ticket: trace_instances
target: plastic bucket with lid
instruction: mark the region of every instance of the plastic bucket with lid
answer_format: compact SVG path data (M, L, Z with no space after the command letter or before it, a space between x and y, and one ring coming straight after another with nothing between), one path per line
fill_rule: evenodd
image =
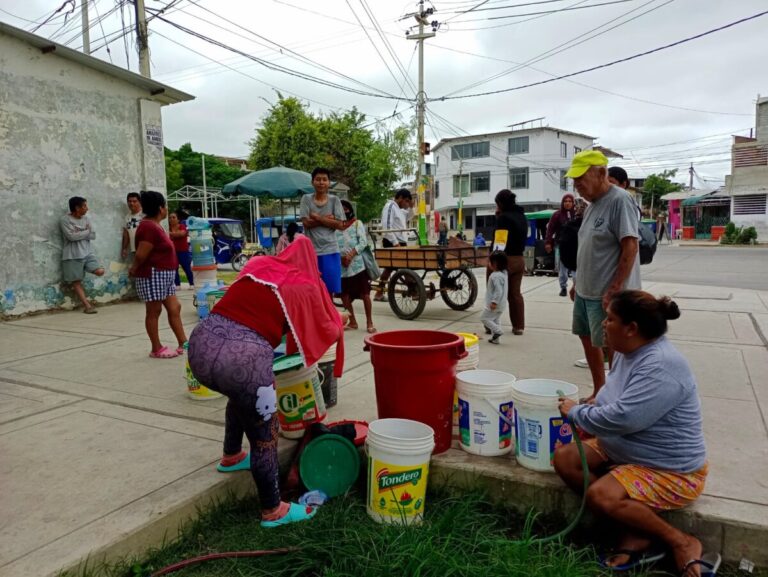
M516 457L519 464L532 470L548 472L554 472L553 461L555 449L573 441L573 434L569 423L563 418L558 409L558 391L562 391L568 399L578 401L578 386L563 381L544 379L527 379L514 382L512 394L514 402L516 446Z
M318 368L323 376L323 381L321 387L323 398L327 409L337 405L337 399L338 383L334 373L335 366L336 344L334 343L322 357L318 361Z
M304 435L305 429L315 422L320 422L326 418L326 410L321 391L321 383L316 364L305 368L299 354L280 357L273 362L273 368L275 376L278 416L281 432L286 438L295 439L300 438Z
M453 333L427 330L402 330L384 332L368 335L365 339L366 349L370 350L374 374L378 415L380 419L391 418L411 419L429 425L435 433L435 454L448 450L451 444L451 431L456 368L457 362L466 356L464 339Z
M435 444L435 436L432 428L420 422L404 419L380 419L370 423L366 440L366 445L368 456L368 481L366 509L370 517L376 521L382 523L407 525L420 523L423 519L425 506L427 481L430 457Z
M510 453L514 447L513 437L514 421L512 390L516 377L508 373L492 370L473 370L458 373L456 379L459 413L460 447L468 453L485 456L497 456Z

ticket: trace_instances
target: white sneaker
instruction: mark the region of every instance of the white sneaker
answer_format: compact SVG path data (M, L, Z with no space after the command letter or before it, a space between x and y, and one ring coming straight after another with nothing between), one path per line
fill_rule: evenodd
M579 359L575 361L574 362L574 366L581 368L589 368L588 362L587 362L586 358L582 358L584 359ZM606 361L604 364L604 369L607 373L609 369L609 365Z

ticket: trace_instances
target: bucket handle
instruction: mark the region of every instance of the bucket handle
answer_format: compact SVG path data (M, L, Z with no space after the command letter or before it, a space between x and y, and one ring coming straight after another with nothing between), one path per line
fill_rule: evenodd
M324 382L324 375L322 371L320 369L318 365L315 365L315 369L318 375L319 381L321 386Z
M514 427L514 422L501 413L491 401L487 397L483 397L483 399L491 408L503 421L511 427Z

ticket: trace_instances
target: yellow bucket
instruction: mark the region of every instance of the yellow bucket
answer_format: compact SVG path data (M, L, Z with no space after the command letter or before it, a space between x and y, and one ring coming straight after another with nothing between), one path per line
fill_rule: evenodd
M201 384L194 376L191 370L188 358L187 357L185 364L185 374L187 385L187 389L189 397L195 400L210 400L222 397L220 393L211 390ZM189 346L185 343L185 350Z

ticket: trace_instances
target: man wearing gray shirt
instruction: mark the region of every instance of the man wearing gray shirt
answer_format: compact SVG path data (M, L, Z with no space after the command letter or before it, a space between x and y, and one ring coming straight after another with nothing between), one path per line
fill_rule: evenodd
M592 376L594 388L592 398L605 383L602 322L605 318L608 304L613 295L623 289L641 289L638 252L639 222L636 206L626 192L608 182L607 159L600 151L586 150L575 155L566 176L574 179L575 188L581 196L590 203L585 212L578 239L577 266L576 282L569 292L574 302L572 332L580 337Z
M300 204L300 217L305 230L305 234L311 241L317 254L318 266L322 279L331 295L341 293L341 257L335 231L344 228L345 217L342 205L337 196L328 193L330 186L330 175L328 170L324 168L315 168L312 173L312 183L315 190L314 194L302 196Z
M95 233L87 215L88 207L86 199L76 196L69 199L70 213L61 217L60 224L63 238L62 251L62 267L63 281L71 284L76 295L84 307L83 312L87 314L93 314L97 312L94 306L87 299L82 284L86 271L100 277L105 271L92 251L90 241L95 238Z

